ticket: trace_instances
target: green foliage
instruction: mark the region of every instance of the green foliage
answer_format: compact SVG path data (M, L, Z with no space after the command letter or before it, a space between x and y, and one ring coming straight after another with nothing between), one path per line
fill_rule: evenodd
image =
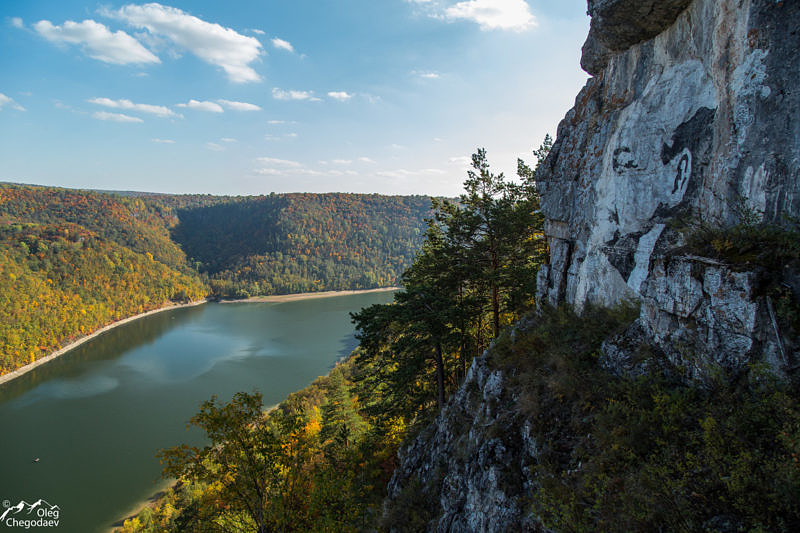
M596 360L601 341L635 317L631 310L612 311L589 308L579 317L567 309L548 310L531 320L532 324L500 340L494 354L496 363L514 375L512 386L520 396L519 408L532 425L532 433L541 450L534 468L540 486L532 496L533 512L549 528L560 531L795 531L800 524L798 448L800 405L795 391L756 368L736 380L722 376L708 389L691 388L657 371L640 378L614 377L601 370Z
M743 270L751 270L757 267L770 271L779 272L786 266L800 266L800 225L797 220L786 219L783 224L779 224L761 221L761 217L740 200L736 210L739 222L729 226L702 222L686 224L682 229L686 240L686 250L695 254L718 259Z
M319 378L307 388L291 395L275 409L265 414L259 394L238 393L228 404L220 404L215 398L205 403L191 422L207 431L209 444L202 448L181 446L162 451L161 456L165 463L164 475L180 479L177 488L166 492L156 503L125 522L121 532L244 531L311 531L330 532L363 531L380 512L380 507L405 428L401 420L377 421L364 413L351 380L355 366L349 361L338 366L326 377Z
M356 357L357 364L374 370L360 381L365 395L394 391L391 403L379 406L384 416L403 416L410 421L423 415L435 405L441 407L450 391L459 386L473 357L482 351L499 332L501 325L510 324L534 304L536 271L546 258L547 249L542 231L543 219L538 208L538 196L532 182L536 173L519 161L522 184L507 181L504 176L491 173L484 149L479 149L473 157L473 166L464 185L465 191L458 203L434 200L434 217L428 222L427 239L411 267L403 274L404 290L395 294L393 304L373 306L353 315L361 348ZM547 139L538 153L543 158L548 149Z

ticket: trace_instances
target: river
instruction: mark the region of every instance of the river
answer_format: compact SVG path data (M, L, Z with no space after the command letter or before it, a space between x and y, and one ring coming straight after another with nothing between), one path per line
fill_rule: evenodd
M59 507L59 527L33 530L84 533L105 531L164 484L159 478L161 468L155 454L159 449L183 443L202 444L202 435L195 429L186 429L186 422L213 393L226 402L236 391L261 391L266 406L277 404L290 393L307 385L316 377L327 373L337 359L348 354L357 345L348 313L372 304L390 302L393 293L384 292L275 303L211 304L167 311L114 328L68 353L0 387L0 501L14 506L21 500L32 503L40 499Z

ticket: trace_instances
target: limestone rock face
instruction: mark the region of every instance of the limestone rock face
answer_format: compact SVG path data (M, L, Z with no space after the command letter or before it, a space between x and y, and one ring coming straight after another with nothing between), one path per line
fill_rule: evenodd
M750 290L736 290L753 280L733 282L707 265L698 276L688 276L689 262L667 261L681 243L681 235L672 228L679 217L721 224L736 223L741 202L768 221L780 222L785 215L800 216L800 63L795 55L800 43L800 2L765 0L590 0L591 32L584 49L584 62L593 76L559 126L556 143L539 172L538 181L552 261L539 273L539 298L552 304L566 302L580 308L588 302L609 306L630 298L642 302L641 327L680 362L674 348L680 338L703 359L720 349L726 359L741 360L768 341L769 327L764 325L765 303ZM715 279L733 292L723 298L711 288ZM741 312L738 326L726 317ZM688 328L689 324L706 324L698 329Z
M592 18L589 36L583 48L582 67L591 74L597 74L605 67L612 52L625 50L633 45L657 35L673 23L679 14L690 4L692 0L588 0L588 12Z
M407 505L408 491L420 491L415 497L425 502L430 512L430 520L425 526L389 520L390 531L487 532L538 531L528 508L533 478L530 468L535 463L537 444L530 434L530 427L515 408L515 398L509 398L503 373L490 368L486 354L474 361L462 386L437 417L408 447L401 451L400 462L389 485L385 506L388 515L392 508Z
M771 305L759 285L764 272L745 272L709 259L679 253L683 238L674 228L674 221L684 216L721 224L737 222L741 200L767 221L781 222L783 215L800 216L800 0L588 0L592 24L582 63L593 76L559 126L556 143L537 173L551 260L538 273L539 300L553 304L568 303L579 309L589 303L610 306L631 298L641 303L640 317L625 333L604 343L601 363L613 373L647 373L647 365L661 364L691 380L702 380L717 369L738 370L758 356L780 372L798 365L800 346L781 338ZM531 471L541 453L509 384L513 378L491 367L487 354L474 360L465 382L432 424L404 449L389 487L384 516L393 531L486 532L543 530L531 513L531 498L537 486ZM424 509L419 523L391 522L393 509ZM788 269L781 276L785 287L800 296L800 276ZM641 358L643 346L657 356Z

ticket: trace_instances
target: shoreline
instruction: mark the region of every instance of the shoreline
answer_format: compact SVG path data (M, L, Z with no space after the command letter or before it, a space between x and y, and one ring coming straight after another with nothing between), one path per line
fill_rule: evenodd
M173 309L198 306L206 303L210 300L205 299L182 304L169 304L159 308L118 320L100 328L89 334L85 335L53 352L35 361L6 374L0 376L0 386L16 379L36 368L47 363L102 334L112 329L147 316Z
M294 301L350 295L395 291L401 289L401 287L383 287L385 288L333 291L311 292L281 295L255 296L244 299L232 300L220 300L216 303L228 304L237 303L276 303Z

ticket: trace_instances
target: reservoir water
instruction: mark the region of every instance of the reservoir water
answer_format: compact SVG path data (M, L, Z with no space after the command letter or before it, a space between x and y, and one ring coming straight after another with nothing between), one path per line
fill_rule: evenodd
M275 303L211 304L167 311L115 328L0 388L0 498L5 506L42 499L60 508L59 527L39 530L82 533L106 531L161 487L160 466L155 454L159 449L183 443L202 444L202 435L185 424L212 393L227 402L235 392L258 390L263 394L265 406L277 404L292 392L305 386L357 346L348 314L370 304L390 302L393 293L382 292Z

